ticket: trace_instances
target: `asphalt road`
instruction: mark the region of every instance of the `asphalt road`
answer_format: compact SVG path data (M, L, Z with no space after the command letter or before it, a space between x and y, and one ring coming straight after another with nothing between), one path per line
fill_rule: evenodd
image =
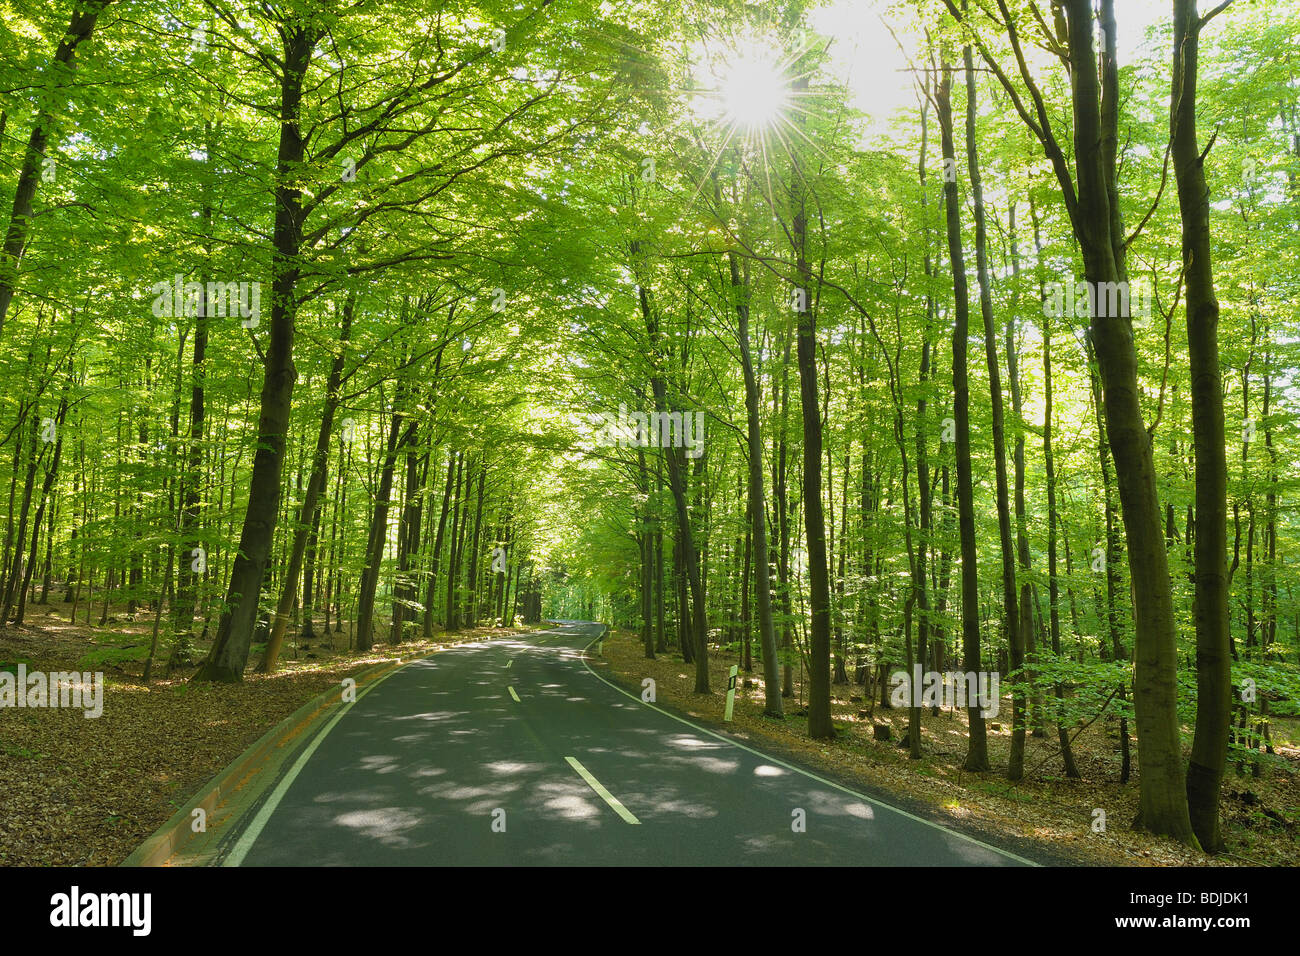
M455 647L409 664L361 690L356 703L339 713L286 764L276 785L223 840L218 862L247 866L282 865L1019 865L1024 860L837 786L644 704L595 675L582 660L582 651L602 630L598 624L567 623L551 631Z

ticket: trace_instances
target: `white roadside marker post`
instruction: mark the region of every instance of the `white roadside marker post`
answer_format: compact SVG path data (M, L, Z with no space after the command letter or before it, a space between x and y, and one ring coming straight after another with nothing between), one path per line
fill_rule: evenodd
M738 669L738 665L733 664L730 669L725 711L724 717L724 721L728 722L732 721Z

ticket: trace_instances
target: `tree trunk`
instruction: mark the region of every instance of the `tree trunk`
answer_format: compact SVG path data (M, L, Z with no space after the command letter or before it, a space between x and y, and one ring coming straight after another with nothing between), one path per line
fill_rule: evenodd
M487 468L485 456L479 459L479 475L473 534L468 568L469 598L467 606L469 627L476 627L478 615L478 579L480 536Z
M1058 519L1053 432L1052 328L1050 317L1045 317L1042 327L1044 384L1044 419L1043 442L1048 508L1048 582L1050 638L1053 655L1059 660L1061 653L1059 604L1060 594L1058 575ZM1067 725L1064 719L1064 690L1061 682L1056 680L1054 689L1057 705L1058 738L1067 778L1078 779L1080 775L1074 760ZM1035 234L1035 245L1041 261L1041 247L1038 218L1032 203L1031 212ZM1040 300L1043 291L1040 283Z
M430 577L426 590L423 623L423 638L430 641L433 637L434 611L437 581L446 523L452 495L454 476L456 472L457 455L454 450L449 452L447 474L438 524L432 551ZM513 620L513 606L510 613Z
M708 643L707 620L699 558L695 545L686 500L683 448L670 447L661 450L668 463L669 483L676 511L680 554L691 595L692 627L694 632L695 694L710 694L708 666ZM651 382L656 411L667 412L666 384L661 373L662 348L657 316L651 307L645 287L640 287L639 300L655 364ZM639 251L633 247L633 257Z
M962 627L963 667L968 673L981 671L979 602L970 441L968 361L969 333L969 296L960 222L960 201L955 177L945 177L944 190L948 249L954 288L955 327L953 334L953 361L952 365L959 534L962 560ZM956 169L951 102L951 69L943 63L936 91L937 113L941 131L941 147L947 169ZM986 771L990 769L985 724L978 701L968 701L969 741L963 768L968 771Z
M280 128L274 208L271 319L261 395L257 445L250 482L250 492L237 553L230 574L226 598L213 647L193 681L241 682L259 606L262 581L270 551L280 500L280 486L293 389L297 375L292 356L300 248L302 242L301 167L305 157L304 138L298 124L303 82L318 36L314 29L287 22L282 28L283 47Z
M816 349L816 307L818 296L814 294L812 269L806 258L807 228L803 173L797 163L792 178L795 193L792 229L800 285L795 289L796 303L804 306L797 314L797 337L796 346L803 428L803 460L802 495L808 566L809 602L811 621L808 650L808 734L814 739L831 739L834 735L830 704L830 603L825 520L822 499L822 424L818 396ZM796 88L807 83L806 78L796 82Z
M636 534L640 558L641 572L639 587L639 604L641 615L641 638L645 659L655 660L655 652L652 617L653 613L653 539L649 531L650 524L647 513L641 513ZM644 452L637 448L637 472L638 492L648 504L650 500L649 476L646 469Z
M399 547L394 589L390 642L399 644L404 638L404 625L407 618L413 617L413 607L418 593L412 567L419 549L420 535L423 523L422 504L424 496L424 486L428 473L428 454L418 455L415 425L407 447L403 505L398 537Z
M1225 430L1218 339L1219 306L1214 289L1209 221L1209 193L1197 140L1196 113L1200 21L1195 0L1174 0L1174 53L1171 90L1171 157L1176 179L1182 226L1182 253L1186 284L1186 319L1191 380L1197 526L1195 545L1195 600L1197 688L1196 725L1187 777L1187 796L1191 825L1202 848L1209 853L1222 849L1218 804L1226 758L1232 699L1228 592L1226 577L1226 499L1227 477Z
M772 608L766 516L767 510L763 471L763 451L758 388L751 355L749 329L748 275L741 276L735 253L728 256L733 294L737 294L738 338L745 390L748 453L748 517L752 535L752 552L755 557L755 591L764 680L765 714L772 717L783 718L783 705L779 691L780 681L779 661Z
M312 461L312 468L305 493L295 519L295 531L278 604L266 646L256 671L269 674L275 669L291 612L311 528L316 519L319 501L327 480L329 448L334 418L339 404L339 395L355 304L355 296L350 296L344 307L338 347L335 353L326 385L326 395ZM310 627L310 602L304 597L304 635ZM198 399L201 408L201 390Z
M976 229L977 274L992 411L992 428L996 482L996 500L1002 561L1003 621L1004 632L1007 636L1012 670L1018 672L1024 665L1024 648L1020 625L1016 579L1016 557L1011 527L1003 409L1000 374L986 246L986 224L975 131L976 95L972 49L967 44L963 49L967 99L966 130L968 163ZM1022 677L1018 675L1013 680L1013 703L1012 736L1007 778L1014 781L1022 778L1025 743L1025 697Z
M205 289L204 306L195 320L187 459L181 475L181 491L179 498L181 507L180 536L182 551L178 563L175 605L172 612L173 647L167 663L168 674L174 667L190 667L193 657L193 622L198 593L203 577L206 559L202 562L197 561L202 543L199 539L199 520L202 497L201 492L205 414L206 351L208 339L208 326Z
M402 429L404 418L403 411L404 391L399 385L394 400L394 409L371 518L365 559L357 597L356 646L359 651L368 651L374 644L374 606L383 557L388 538L388 519L393 480L399 448L405 447L410 435L409 429L404 433Z
M22 584L19 591L17 611L13 622L17 627L23 623L25 612L27 593L37 561L39 537L45 510L51 497L52 489L56 480L62 451L62 429L67 410L66 392L60 403L55 420L56 431L55 444L52 460L45 475L35 517L32 524L32 536Z
M450 538L448 547L446 611L444 621L444 632L450 632L460 630L458 581L459 567L458 541L461 536L462 488L464 484L465 453L461 452L457 461L455 487L452 503ZM532 623L526 615L524 623Z
M1135 637L1134 705L1142 763L1139 827L1195 845L1196 839L1190 823L1177 714L1176 629L1151 444L1142 417L1132 325L1128 313L1110 317L1094 307L1091 330L1103 384L1107 429L1115 468L1127 538L1132 588L1142 599L1134 603ZM1118 200L1117 169L1119 95L1115 40L1114 0L1100 0L1103 47L1101 82L1096 71L1093 0L1064 0L1068 20L1074 103L1074 149L1079 181L1075 221L1087 278L1095 291L1128 281L1125 239Z

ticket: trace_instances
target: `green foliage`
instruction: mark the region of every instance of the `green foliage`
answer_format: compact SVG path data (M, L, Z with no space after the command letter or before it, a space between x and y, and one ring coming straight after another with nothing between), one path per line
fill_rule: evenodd
M954 306L944 235L943 176L927 64L953 55L962 38L938 3L878 4L902 46L895 99L868 97L840 54L881 24L808 5L699 0L378 2L359 5L110 4L71 69L48 69L73 5L10 0L0 25L0 171L7 214L34 125L44 121L53 173L39 182L29 231L0 338L0 475L9 491L4 584L38 541L30 601L51 581L51 602L72 591L80 622L165 598L164 650L219 625L250 496L275 289L277 189L302 192L301 248L291 265L295 384L261 610L281 602L298 526L314 527L312 619L351 624L374 536L381 612L445 626L453 602L495 622L495 588L540 595L542 614L641 625L643 587L658 580L668 645L681 648L679 525L662 447L601 444L602 414L666 411L703 416L704 455L684 458L688 529L700 553L710 638L722 653L759 652L752 580L745 580L749 454L761 456L770 555L749 555L750 568L771 568L781 663L803 666L810 620L801 404L792 291L805 286L814 319L835 653L850 671L916 658L921 627L952 670L960 658L961 607L951 367ZM1234 4L1208 26L1201 58L1200 127L1218 132L1207 154L1228 440L1233 686L1256 685L1247 720L1296 716L1300 693L1296 496L1300 490L1297 414L1300 92L1287 51L1300 27L1300 3ZM1022 413L1007 406L1007 444L1025 443L1024 517L1037 653L1020 678L1052 720L1073 728L1102 714L1132 718L1133 601L1125 555L1112 555L1114 580L1096 567L1119 502L1112 463L1103 469L1085 323L1043 310L1046 287L1079 277L1083 266L1060 189L1005 90L981 70L975 119L988 205L993 299L1004 392L1015 354ZM1195 476L1177 201L1167 171L1170 32L1162 11L1143 38L1124 24L1119 198L1132 270L1154 293L1134 332L1139 382L1169 534L1183 728L1194 726L1196 691L1190 516ZM983 667L999 669L1004 647L989 376L971 340L971 425ZM260 282L262 322L153 309L155 283L182 280ZM790 101L765 124L740 125L718 99L729 66L757 51L777 64ZM306 159L288 169L280 160L283 34L314 36L298 122ZM1044 359L1052 343L1059 655L1050 651ZM1069 141L1068 77L1048 53L1034 50L1047 117ZM746 309L763 446L749 448L737 309ZM301 516L321 418L336 403L318 515ZM101 634L86 666L131 664L146 654L141 636ZM40 425L65 403L58 474ZM193 580L193 626L179 605L196 544L206 559ZM967 171L957 169L964 244L973 247ZM930 521L922 526L917 451L927 455ZM926 555L925 608L913 599L916 555ZM398 542L404 520L420 521L413 554ZM495 547L508 552L508 575L487 569ZM337 396L326 388L337 355L344 369ZM301 628L301 577L289 597ZM801 203L808 241L793 240Z

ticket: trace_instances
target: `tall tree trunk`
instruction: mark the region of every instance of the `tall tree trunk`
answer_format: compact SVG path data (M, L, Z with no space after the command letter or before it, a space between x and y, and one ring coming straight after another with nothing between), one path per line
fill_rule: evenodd
M447 474L438 524L432 549L430 577L426 588L423 624L423 638L430 641L433 637L434 609L439 568L446 524L453 491L453 484L457 461L457 454L454 450L449 453ZM513 620L513 606L510 613Z
M699 559L690 522L686 499L684 455L681 447L661 449L668 463L669 483L677 515L678 542L684 572L690 589L692 618L691 629L694 633L695 694L710 694L708 666L708 641L707 618ZM647 291L643 285L639 290L639 301L655 363L651 381L656 410L662 413L668 411L666 384L661 371L663 357L658 318L649 301ZM634 245L632 252L634 259L640 250Z
M1214 853L1222 848L1218 806L1226 759L1232 699L1228 590L1226 576L1226 500L1227 474L1224 414L1218 343L1219 306L1214 289L1209 222L1209 193L1197 140L1196 113L1200 21L1195 0L1173 0L1174 53L1171 89L1171 156L1176 179L1182 226L1182 253L1186 284L1186 319L1191 380L1197 526L1195 545L1195 602L1197 682L1196 726L1187 774L1187 800L1192 827L1203 850Z
M355 305L355 297L350 295L343 309L338 346L334 355L326 385L326 395L312 461L312 468L304 496L295 519L293 540L278 602L267 643L257 669L261 674L274 671L292 610L309 536L316 518L320 498L327 480L329 449L333 423L339 403L339 396ZM305 635L310 623L310 602L304 598L305 617L304 628ZM195 386L200 390L197 401L202 404L201 386Z
M1052 371L1052 319L1045 316L1042 327L1044 387L1044 418L1043 443L1048 505L1048 583L1050 640L1054 657L1059 660L1061 653L1059 605L1060 595L1058 572L1058 517L1053 432L1054 399ZM1078 779L1080 775L1074 760L1068 729L1064 716L1064 687L1059 679L1054 686L1057 708L1058 739L1067 778ZM1039 223L1032 201L1030 208L1035 234L1035 247L1041 262L1041 247ZM1042 284L1040 277L1040 300L1045 300Z
M299 641L305 645L317 639L314 623L314 614L318 592L317 570L319 547L319 534L323 509L318 501L312 512L312 521L303 558L301 600L300 606L301 620L301 628L299 632Z
M394 399L394 409L371 517L365 560L357 597L356 646L359 651L368 651L374 644L374 606L384 553L388 538L388 520L393 480L399 449L405 447L411 431L403 432L404 416L403 409L404 389L399 386Z
M270 551L280 500L280 487L293 390L297 375L292 356L299 261L302 240L301 171L305 156L304 138L299 123L303 83L318 36L316 28L291 21L282 25L283 62L280 103L280 128L274 208L270 342L266 353L255 456L250 481L250 491L238 549L231 571L224 608L212 649L193 681L241 682L258 611L262 582Z
M764 680L765 715L783 718L783 705L779 691L780 681L779 661L772 608L766 518L767 510L763 470L763 445L760 415L760 398L751 355L749 329L748 273L746 268L743 279L734 253L728 255L733 294L737 296L738 337L745 391L748 453L748 519L752 534L752 551L755 558L755 589Z
M849 679L846 668L847 652L844 623L845 612L844 607L846 564L848 549L848 498L849 476L851 468L851 457L847 453L844 458L843 478L841 484L841 504L838 560L834 592L837 611L835 617L835 646L836 650L833 682L837 684L849 684ZM926 622L923 618L923 627Z
M394 589L390 642L399 644L404 638L404 623L412 615L417 593L412 567L419 549L420 534L423 522L422 509L424 486L428 471L428 454L420 455L418 451L418 430L413 423L413 432L407 447L403 505L398 537L399 547Z
M1018 673L1024 664L1024 647L1020 624L1016 583L1016 557L1011 527L1002 395L987 254L986 224L975 130L976 96L972 48L967 44L963 49L967 99L966 130L968 163L976 229L977 274L991 401L998 522L1002 557L1003 627L1007 636L1012 670ZM1025 739L1025 695L1022 675L1017 674L1013 682L1013 704L1012 737L1007 776L1011 780L1019 780L1023 775Z
M469 627L477 627L478 609L478 576L480 536L483 508L485 484L487 470L486 457L481 455L478 463L479 475L474 525L468 570L469 590L469 598L467 606Z
M1263 587L1264 613L1261 659L1268 662L1272 645L1276 642L1277 618L1277 452L1273 442L1272 425L1270 421L1273 359L1270 347L1264 375L1262 417L1264 424L1264 440L1269 463L1266 503L1265 548L1266 569ZM1269 722L1265 720L1262 727L1267 753L1273 754ZM1268 696L1261 698L1261 715L1267 717L1269 702ZM1270 329L1266 323L1265 338L1271 342Z
M205 414L206 353L208 338L208 325L205 288L205 303L195 320L192 360L189 430L186 461L181 476L180 515L180 536L182 552L178 562L175 605L172 612L173 647L167 663L168 674L174 667L190 667L193 656L193 623L198 594L206 567L206 558L200 561L199 521L202 498L201 492Z
M644 451L637 447L637 477L638 491L646 503L647 511L640 514L636 533L641 567L641 577L639 585L639 603L641 615L641 638L645 659L655 659L655 652L652 617L653 613L653 538L649 531L648 507L651 499L649 475L646 468Z
M54 420L56 429L54 450L51 462L45 474L42 488L32 526L32 537L21 586L19 590L17 610L13 622L15 626L21 625L24 619L27 594L37 561L39 537L45 510L51 497L52 489L56 480L62 451L62 429L67 410L67 398L65 393Z
M13 552L8 564L8 575L3 597L3 608L0 612L0 626L9 621L23 573L23 558L36 475L40 460L45 455L41 445L43 428L37 414L37 406L33 405L31 411L31 437L28 452L28 459L21 500L16 535L13 541Z
M1101 658L1122 661L1127 657L1121 634L1119 595L1121 585L1119 570L1120 548L1111 474L1106 422L1102 409L1103 405L1102 388L1097 369L1090 334L1085 337L1085 347L1089 365L1090 383L1098 433L1098 453L1103 495L1104 512L1106 597L1105 601L1107 630L1110 640L1109 651L1103 642ZM1127 716L1121 715L1119 728L1121 748L1121 783L1127 783L1131 773L1130 736ZM1127 689L1121 685L1117 696L1122 702L1127 700Z
M776 560L782 605L782 635L781 648L783 657L781 697L786 698L793 697L792 628L793 621L790 567L790 524L791 504L788 494L788 460L787 455L789 370L792 336L786 336L782 362L778 418L780 422L773 488L779 538ZM774 405L778 399L774 393Z
M458 631L460 627L458 581L459 568L458 541L460 534L462 507L462 487L465 483L464 476L466 455L463 451L457 458L455 489L452 502L450 537L448 548L446 611L444 621L444 632ZM524 623L533 623L527 615Z
M657 653L666 653L668 649L666 630L666 610L664 596L664 587L665 567L663 551L663 522L659 515L662 506L663 482L662 468L656 464L655 527L654 535L655 543L655 593L656 639L655 649Z
M968 672L981 671L979 599L970 440L968 360L969 336L969 295L960 222L960 200L955 176L947 176L944 185L947 238L954 289L955 328L953 334L953 363L952 367L957 481L958 517L962 563L962 627L963 669ZM936 104L941 133L941 146L946 168L956 170L956 165L951 104L951 68L945 63L941 68L936 90ZM990 769L985 724L978 701L968 701L969 741L963 768L968 771L986 771Z
M813 289L814 280L811 267L806 257L807 231L804 173L796 159L792 179L794 196L792 231L799 285L795 290L795 303L803 308L797 312L796 348L803 428L803 456L802 495L808 566L809 602L811 621L808 649L808 734L814 739L831 739L834 735L830 703L830 602L825 520L822 499L822 424L818 396L816 349L816 313L818 296ZM807 86L806 76L796 82L796 90Z
M1133 591L1143 598L1134 605L1135 635L1134 705L1142 762L1140 807L1136 823L1145 829L1195 845L1188 808L1177 707L1176 627L1151 445L1142 416L1132 324L1128 314L1109 316L1094 308L1090 327L1103 383L1108 436L1115 465L1126 532ZM1114 0L1101 0L1100 13L1103 41L1101 80L1096 69L1093 0L1065 0L1070 44L1074 109L1074 154L1078 170L1078 199L1074 217L1087 279L1095 291L1128 281L1125 237L1119 205L1117 168L1119 96Z
M1014 470L1014 500L1017 556L1022 581L1020 606L1022 622L1019 637L1025 657L1026 676L1030 685L1030 726L1033 737L1045 737L1041 694L1036 690L1037 676L1035 668L1038 645L1034 620L1036 615L1041 625L1037 585L1030 583L1031 555L1028 537L1025 495L1026 469L1022 391L1018 362L1019 346L1017 312L1020 296L1020 262L1017 243L1016 204L1011 202L1008 214L1009 247L1013 273L1011 298L1004 327L1008 382L1012 398L1013 427L1015 439L1013 456Z

